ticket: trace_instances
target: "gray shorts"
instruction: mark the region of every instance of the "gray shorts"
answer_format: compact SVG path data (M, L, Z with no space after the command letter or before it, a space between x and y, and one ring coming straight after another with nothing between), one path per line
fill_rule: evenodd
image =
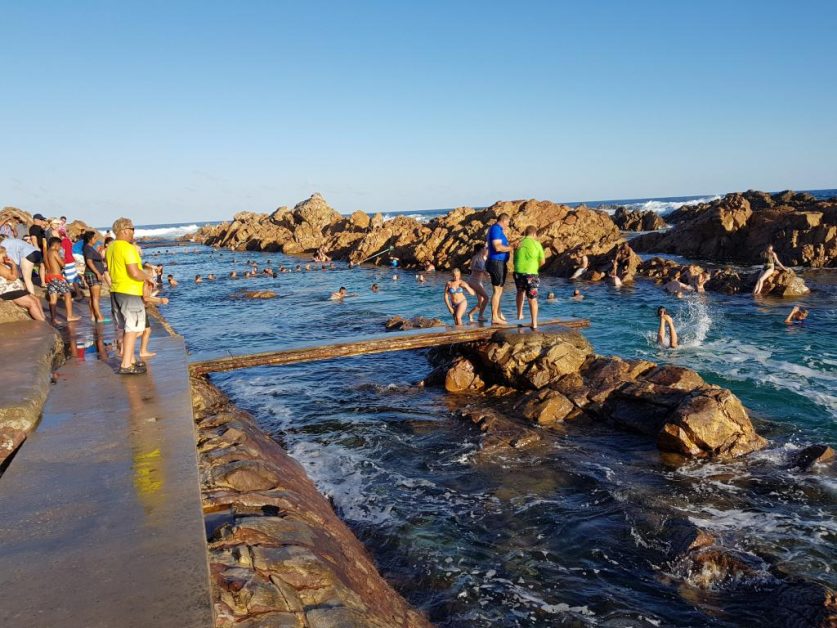
M140 333L144 331L146 327L146 314L144 302L141 296L124 294L125 293L111 293L111 302L113 318L117 328L123 329L126 332L135 332Z

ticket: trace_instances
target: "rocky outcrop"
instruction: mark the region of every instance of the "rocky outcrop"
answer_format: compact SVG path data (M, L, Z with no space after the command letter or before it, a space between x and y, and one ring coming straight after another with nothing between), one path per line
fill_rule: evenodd
M42 322L27 320L4 324L0 336L0 363L4 364L3 385L0 389L0 468L36 427L49 390L52 373L63 358L63 341L52 327Z
M332 257L357 263L378 254L373 263L386 263L388 259L382 252L398 258L403 267L420 267L431 260L439 270L465 266L478 243L484 243L487 229L501 213L510 213L511 221L508 237L514 242L530 224L536 226L547 257L544 273L569 276L579 265L582 255L587 255L592 269L600 268L606 273L623 241L619 230L606 213L584 207L571 208L546 201L502 201L482 211L463 207L425 223L401 215L385 222L379 214L371 218L361 211L344 218L331 208L320 195L315 195L290 211L284 207L269 215L247 212L237 213L232 222L205 227L188 238L209 245L241 250L281 251L291 254L311 253L322 247ZM639 258L635 256L624 259L632 269L638 265Z
M835 457L835 453L834 449L827 445L821 444L807 446L796 454L791 466L797 468L804 470L809 470L815 465L828 463L834 461Z
M578 419L605 421L611 425L649 436L661 451L687 458L731 458L761 449L767 442L755 432L746 410L736 396L728 390L705 383L697 373L683 367L659 365L642 360L629 360L595 355L586 339L580 333L568 331L555 334L521 333L514 329L496 332L490 341L454 346L451 353L440 350L431 354L431 359L443 365L445 388L451 392L477 393L494 385L514 389L504 412L544 426L551 426Z
M397 315L388 319L384 324L385 330L389 332L394 331L405 331L415 329L420 329L436 327L444 327L444 322L437 318L431 318L419 316L408 319Z
M210 529L208 539L212 592L217 626L286 626L407 627L430 626L424 617L410 607L378 573L368 553L322 497L304 471L276 442L257 428L251 416L235 408L224 395L203 378L192 378L193 403L197 425L202 498Z
M22 308L11 301L0 300L0 324L22 321L32 320L26 309Z
M809 194L788 192L771 195L763 192L749 191L742 194L734 193L710 202L685 206L670 214L665 218L675 226L667 232L641 235L630 242L638 252L672 253L693 258L749 264L760 264L763 260L762 255L768 245L772 244L782 262L790 266L833 267L837 264L837 199L817 200Z
M625 207L618 207L613 215L613 221L621 231L655 231L663 229L668 226L664 219L658 213L651 210L630 210Z

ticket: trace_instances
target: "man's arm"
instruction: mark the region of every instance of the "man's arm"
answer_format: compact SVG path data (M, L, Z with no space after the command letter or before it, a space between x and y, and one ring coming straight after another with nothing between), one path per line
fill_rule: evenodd
M134 263L126 264L126 269L128 276L137 281L149 282L150 280L147 274L139 268L138 264Z
M500 239L492 239L492 245L495 251L502 252L510 252L513 250L511 246L503 244Z

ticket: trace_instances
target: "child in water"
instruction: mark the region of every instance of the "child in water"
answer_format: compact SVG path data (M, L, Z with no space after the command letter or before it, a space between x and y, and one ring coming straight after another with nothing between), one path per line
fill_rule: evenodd
M678 347L678 336L672 319L664 307L660 306L656 311L660 321L657 337L657 343L667 347L666 338L666 326L668 327L670 342L667 344L673 349Z
M454 268L452 272L452 280L446 283L444 291L444 301L449 311L453 316L455 325L460 326L463 324L462 319L467 309L467 299L465 292L472 295L476 294L473 288L461 278L461 272L458 268ZM473 311L469 316L469 320L473 323Z

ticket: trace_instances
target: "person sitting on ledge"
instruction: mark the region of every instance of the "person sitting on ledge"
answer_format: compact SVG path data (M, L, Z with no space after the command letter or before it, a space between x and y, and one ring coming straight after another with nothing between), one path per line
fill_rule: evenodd
M765 282L775 271L775 266L779 266L781 270L788 270L780 261L771 243L763 253L764 263L762 272L757 281L752 294L756 296L761 293Z
M659 318L659 325L657 337L657 343L664 346L668 346L673 349L678 347L678 336L672 319L664 307L660 306L657 310L657 314ZM669 341L667 345L666 338L666 327L668 327Z
M789 314L786 318L784 322L787 324L801 324L807 319L808 315L808 310L799 306L800 305L795 305Z
M0 299L10 301L27 310L34 320L45 321L45 315L41 305L40 299L29 293L22 279L18 278L18 268L14 261L8 256L5 248L0 247Z
M580 267L576 269L569 279L573 280L578 279L582 277L589 267L589 260L587 255L582 255L581 259L581 263Z

